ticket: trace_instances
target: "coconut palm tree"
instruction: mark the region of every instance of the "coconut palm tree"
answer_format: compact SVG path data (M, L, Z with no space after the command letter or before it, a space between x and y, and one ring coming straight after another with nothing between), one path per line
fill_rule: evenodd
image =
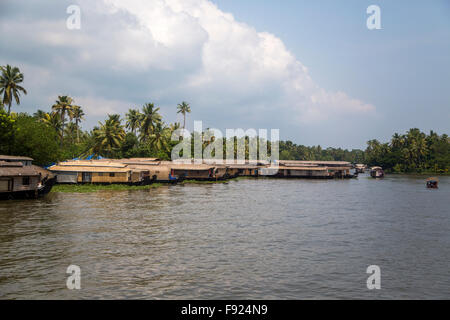
M47 113L47 112L44 111L40 109L38 109L33 115L37 120L41 120L44 119Z
M27 92L22 86L18 85L23 82L24 78L23 74L20 72L19 68L9 66L1 67L0 84L0 95L3 95L2 101L2 105L8 105L8 114L10 114L11 107L13 98L18 106L20 103L20 94L22 91L26 96Z
M80 106L73 106L73 109L71 115L71 120L74 120L75 122L76 129L77 143L81 142L80 141L79 130L79 123L83 120L84 120L85 113L84 112Z
M128 113L126 115L126 128L131 130L131 131L134 135L137 128L138 129L140 127L142 119L142 115L139 110L135 109L129 109Z
M148 103L143 106L143 115L142 115L140 131L141 137L141 141L147 141L152 133L153 133L155 127L160 121L161 123L161 115L157 112L161 109L160 108L156 108L153 103Z
M63 143L65 125L66 115L67 112L70 118L71 117L73 109L72 102L73 104L73 100L71 97L67 96L58 96L58 100L56 102L52 107L52 110L60 115L61 121L61 147Z
M57 133L60 138L61 136L61 128L62 126L61 119L58 113L57 112L53 112L51 113L47 113L43 114L39 121L40 121L53 128Z
M153 132L150 136L150 147L154 149L156 151L166 151L168 143L168 137L169 131L170 129L165 126L163 122L157 122L155 126Z
M177 108L178 112L176 113L180 113L183 114L183 129L185 129L186 113L191 113L190 105L187 102L183 101L182 103L177 105Z
M120 148L121 144L124 140L126 135L122 125L117 121L113 115L103 123L99 122L99 127L94 128L92 135L93 144L91 147L90 152L96 154L101 154L110 157L113 155L116 150Z

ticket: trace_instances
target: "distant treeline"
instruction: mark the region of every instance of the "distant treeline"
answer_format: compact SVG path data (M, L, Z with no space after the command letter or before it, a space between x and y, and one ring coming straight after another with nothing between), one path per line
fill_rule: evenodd
M61 115L39 111L32 115L21 113L8 115L4 110L0 110L0 154L24 155L34 158L37 164L44 165L63 160L93 155L111 158L154 157L170 160L173 147L179 142L170 141L173 131L181 127L178 123L168 125L164 123L153 104L146 104L150 109L146 116L139 112L143 118L136 126L131 126L130 117L131 109L128 113L124 122L119 115L109 115L108 118L90 131L81 130L80 123L82 118L71 118L62 132ZM448 173L450 168L450 139L446 134L440 135L432 131L428 135L417 129L410 129L406 134L394 134L390 142L384 143L374 140L368 141L366 150L333 148L324 149L319 146L309 147L295 144L290 141L279 141L280 160L324 160L347 161L354 163L363 163L370 166L378 165L391 172L423 172ZM148 114L152 114L155 123L148 119ZM245 151L248 156L248 137ZM210 143L206 142L202 144L204 148ZM235 141L235 153L237 141Z
M111 158L154 157L170 160L172 150L179 141L171 141L172 134L181 127L180 123L167 123L163 121L158 108L152 103L146 103L139 109L130 109L123 120L119 114L110 115L91 130L86 132L80 127L86 116L81 106L75 104L74 99L69 96L59 96L48 112L40 110L33 114L11 112L12 103L20 104L20 93L27 94L26 90L21 85L24 78L18 67L0 66L0 154L20 155L32 157L36 164L46 165L62 160L86 157L92 155ZM366 150L347 150L339 148L331 148L323 149L319 146L308 147L294 144L290 141L279 141L280 160L332 160L381 166L388 171L397 172L425 172L448 173L450 166L450 140L447 134L439 135L432 131L428 135L417 129L411 129L403 135L395 133L390 142L382 143L376 140L368 141ZM177 112L183 115L183 128L185 127L186 115L192 111L186 101L177 105ZM250 141L256 140L247 138L243 138L246 147L244 152L248 158ZM214 141L214 137L202 144L203 149ZM238 140L234 140L234 153L236 156ZM224 138L223 146L225 154L227 144ZM269 155L271 152L271 144L267 142Z
M403 172L418 173L422 172L445 173L449 173L450 165L450 140L447 134L439 135L432 131L427 135L416 128L414 128L403 134L394 133L390 142L382 143L377 140L372 140L368 141L366 150L349 150L338 148L331 148L323 149L319 146L315 147L308 147L294 144L290 141L280 143L280 158L287 160L325 160L348 161L354 163L362 163L371 166L379 165L389 172Z

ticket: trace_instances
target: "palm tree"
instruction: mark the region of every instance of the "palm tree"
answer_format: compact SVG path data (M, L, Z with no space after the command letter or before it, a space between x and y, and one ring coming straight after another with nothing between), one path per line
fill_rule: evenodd
M100 122L99 123L100 126L95 128L92 133L93 144L90 150L91 153L102 154L110 158L116 150L121 146L122 141L124 141L126 135L122 125L118 122L117 122L115 118L110 116L110 118L106 120L104 124Z
M176 123L170 124L170 132L172 133L180 128L181 126L179 122L174 122Z
M120 126L121 126L121 122L120 115L118 114L111 114L113 115L108 114L108 118L107 121L109 121L113 123L115 123Z
M137 128L138 129L140 127L142 118L143 115L136 109L130 109L128 113L126 115L127 122L126 123L126 128L131 130L134 135Z
M70 140L73 145L75 139L73 138L77 137L77 130L78 128L75 123L69 122L71 123L68 123L65 129L65 134L67 138L68 136Z
M161 120L161 115L157 112L161 109L160 108L156 108L153 103L148 103L143 106L143 113L141 123L140 134L141 132L141 140L143 141L147 141L152 133L153 133L155 127Z
M47 113L47 112L44 111L40 109L38 109L33 115L37 120L41 120L44 119Z
M43 114L39 121L40 121L53 128L57 133L60 138L61 136L61 128L62 126L61 119L58 113L54 112L50 113L47 113Z
M55 105L52 106L52 110L56 112L60 115L62 127L61 125L61 147L63 143L64 129L65 129L66 111L69 115L69 117L71 117L73 108L72 103L73 103L73 99L71 97L67 96L58 96L58 100L56 101Z
M156 123L156 124L152 134L150 136L150 146L156 151L166 151L167 147L168 140L169 128L165 127L163 123L161 122Z
M77 143L81 142L80 141L79 132L79 123L83 120L84 120L85 113L84 112L80 106L73 106L73 109L71 115L71 119L76 121L75 122L76 129Z
M4 94L2 100L2 105L8 105L8 115L10 113L13 97L17 105L21 104L20 103L20 93L22 92L27 95L27 91L21 86L19 84L23 82L24 78L23 74L20 72L19 68L8 65L5 67L1 67L0 86L0 95Z
M401 148L404 144L405 141L404 136L397 133L395 133L392 138L391 141L391 146L393 149L397 149Z
M183 124L183 129L185 129L186 112L187 113L191 113L190 105L187 102L183 101L182 103L177 105L178 112L176 113L180 113L183 114L184 119Z

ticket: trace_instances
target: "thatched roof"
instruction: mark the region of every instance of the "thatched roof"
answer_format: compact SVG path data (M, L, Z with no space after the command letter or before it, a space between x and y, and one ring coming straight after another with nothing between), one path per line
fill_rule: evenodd
M321 167L315 166L317 167L311 166L279 166L279 169L282 170L293 170L312 171L325 171L329 169L328 167Z
M103 160L71 160L67 161L58 163L58 166L70 166L75 167L73 166L90 167L99 167L118 168L125 168L126 164L121 163L112 161L110 160L107 161Z
M317 161L289 160L278 160L279 164L286 165L293 164L305 166L311 165L334 166L338 165L343 166L351 166L351 163L346 161Z
M426 180L427 181L434 181L438 182L440 180L436 177L431 177Z
M23 167L23 163L21 162L12 162L0 161L0 167Z
M130 159L120 159L118 161L127 165L133 165L152 166L156 166L160 165L161 162L159 161L146 161Z
M200 171L204 171L216 168L213 166L208 165L204 164L173 164L169 167L175 170L181 170Z
M39 176L40 174L33 166L13 167L14 166L6 167L2 167L4 166L0 167L0 177L7 177L28 176Z
M130 172L132 168L127 168L126 166L118 168L119 167L109 166L96 166L88 165L90 166L74 165L75 166L69 165L56 165L51 167L50 166L49 170L55 172L55 171L60 172L86 172L115 173Z
M0 161L33 161L33 159L29 157L19 156L1 155L0 156Z

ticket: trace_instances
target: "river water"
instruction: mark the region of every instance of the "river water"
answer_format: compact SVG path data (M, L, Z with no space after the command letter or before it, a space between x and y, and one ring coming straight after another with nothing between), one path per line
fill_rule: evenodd
M379 181L362 174L357 180L316 180L246 179L223 184L207 184L169 186L143 191L105 191L85 194L53 193L40 200L0 202L0 299L109 299L113 298L144 299L363 299L450 298L450 177L441 177L439 190L426 190L424 177L393 175ZM69 290L66 286L68 265L78 265L81 269L81 290ZM381 270L381 290L367 290L368 265L378 265Z

